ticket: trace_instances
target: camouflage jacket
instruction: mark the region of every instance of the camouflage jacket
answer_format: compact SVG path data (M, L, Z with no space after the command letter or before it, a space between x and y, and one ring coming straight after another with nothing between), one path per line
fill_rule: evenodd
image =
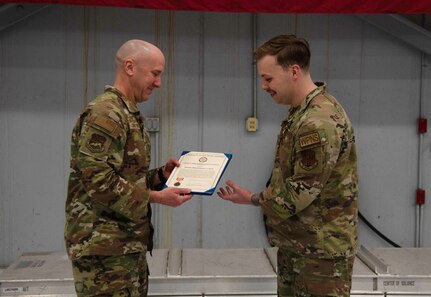
M275 162L269 186L260 196L259 200L264 213L267 217L268 235L270 243L276 246L285 248L296 254L316 258L326 258L349 257L355 254L357 243L358 182L357 177L357 162L354 133L351 123L342 107L333 96L326 92L326 86L318 82L319 87L312 91L298 107L290 109L287 120L283 121L277 143Z
M66 205L65 241L68 254L71 259L76 259L82 256L93 255L116 255L144 251L152 242L151 208L149 202L150 188L156 170L149 170L151 151L149 135L144 126L144 122L136 105L125 99L124 95L113 87L106 86L104 93L95 98L85 109L78 120L72 132L70 172Z

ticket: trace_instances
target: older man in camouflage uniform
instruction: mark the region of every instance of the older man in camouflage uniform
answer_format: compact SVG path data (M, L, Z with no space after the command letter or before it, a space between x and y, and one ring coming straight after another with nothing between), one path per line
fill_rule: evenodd
M237 203L260 205L267 218L268 236L270 243L278 247L278 296L306 297L311 296L350 296L353 263L357 245L357 201L358 195L357 164L354 133L351 123L339 102L326 91L326 86L322 83L313 83L309 72L310 54L308 42L293 35L280 35L271 39L255 50L255 55L260 75L263 81L262 88L270 94L275 102L291 106L287 119L283 121L277 143L275 161L270 182L265 191L254 194L230 181L218 193L221 198Z
M66 205L65 241L68 254L72 262L75 287L78 296L147 296L148 272L145 252L152 250L151 202L173 206L177 206L191 198L190 189L160 189L175 166L179 165L177 160L169 160L164 167L149 170L151 151L149 135L144 126L144 121L137 107L137 103L148 100L154 88L160 88L165 62L164 56L156 46L141 40L130 40L121 46L116 55L116 76L114 86L106 86L105 92L85 107L72 132L71 157L71 167Z

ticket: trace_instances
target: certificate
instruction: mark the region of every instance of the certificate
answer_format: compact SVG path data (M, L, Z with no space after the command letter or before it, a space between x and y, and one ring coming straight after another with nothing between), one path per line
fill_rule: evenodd
M207 152L183 151L179 159L180 167L175 167L166 183L165 187L190 188L193 194L208 195L212 195L214 192L218 183L230 161L232 157L231 154Z

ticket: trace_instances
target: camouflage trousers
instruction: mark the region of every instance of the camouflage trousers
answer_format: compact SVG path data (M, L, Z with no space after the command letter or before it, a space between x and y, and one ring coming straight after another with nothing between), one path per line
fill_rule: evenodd
M121 255L109 256L85 256L72 261L73 274L75 282L75 288L78 297L85 296L109 296L118 297L147 296L148 286L148 268L146 258L146 252Z
M290 253L283 249L278 249L277 258L278 273L277 277L278 297L346 297L350 296L353 269L354 257L338 259L318 259L303 257L305 256Z

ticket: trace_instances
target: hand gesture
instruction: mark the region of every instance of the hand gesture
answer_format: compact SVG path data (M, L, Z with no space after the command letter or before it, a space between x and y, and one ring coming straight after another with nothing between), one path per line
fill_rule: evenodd
M234 183L230 180L226 181L226 189L220 188L219 187L219 191L217 193L219 197L225 200L228 200L234 203L241 204L252 204L251 199L251 197L253 193L251 192L247 189L239 187L238 185Z

